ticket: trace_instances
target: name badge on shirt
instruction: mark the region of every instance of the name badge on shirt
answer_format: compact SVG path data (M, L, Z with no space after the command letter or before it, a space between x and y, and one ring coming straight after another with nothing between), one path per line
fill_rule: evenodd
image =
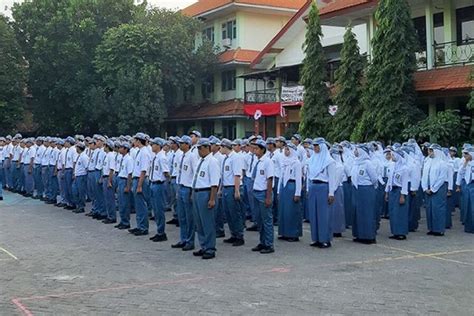
M158 171L159 170L159 166L155 166L155 171Z
M228 166L225 166L225 171L229 171L230 170L230 166L226 165Z
M78 162L78 165L81 166L81 162Z
M290 169L290 175L294 174L293 173L293 169Z
M138 160L136 164L138 167L140 163L139 162Z
M359 175L362 176L364 175L365 171L366 170L361 170L363 169L359 170Z
M188 167L187 165L184 165L183 168L184 171L187 171Z
M199 177L204 177L205 175L205 171L201 171L199 175L201 176Z
M263 169L261 170L260 171L260 175L264 175L265 173Z
M400 176L401 178L400 174L396 174L395 177L395 179L400 180Z

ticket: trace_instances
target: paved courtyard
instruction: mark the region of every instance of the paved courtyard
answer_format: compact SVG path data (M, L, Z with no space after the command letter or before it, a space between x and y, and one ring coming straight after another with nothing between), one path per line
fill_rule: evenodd
M389 239L388 221L383 221L376 245L353 244L349 230L344 234L345 238L335 240L331 249L317 249L309 246L309 227L305 225L305 235L300 243L276 242L274 254L266 255L251 252L250 248L257 244L257 232L246 232L246 246L236 248L218 241L217 259L207 261L193 257L191 253L169 248L177 239L178 228L167 225L168 242L154 244L145 237L136 237L84 216L6 192L4 201L0 203L0 315L241 315L309 315L332 314L357 315L396 315L411 314L434 315L474 315L474 235L463 232L456 213L454 219L455 227L443 237L427 237L424 219L419 232L410 234L407 241L394 241ZM150 223L151 233L155 231L154 221Z

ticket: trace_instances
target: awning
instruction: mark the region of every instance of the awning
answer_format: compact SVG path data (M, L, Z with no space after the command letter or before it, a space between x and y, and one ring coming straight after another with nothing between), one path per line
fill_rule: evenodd
M305 102L289 102L285 103L282 103L282 107L302 107L304 103Z
M280 115L281 113L281 103L279 102L275 102L271 103L254 103L244 104L244 112L246 115L253 116L259 111L258 115L256 116L273 116Z

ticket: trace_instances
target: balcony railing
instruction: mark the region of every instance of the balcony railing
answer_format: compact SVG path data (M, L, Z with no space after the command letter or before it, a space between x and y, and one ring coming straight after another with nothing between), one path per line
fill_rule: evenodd
M434 63L435 67L440 67L448 65L461 64L465 64L474 62L474 39L467 39L459 43L455 41L443 43L436 43L433 45L434 49L434 56L435 60Z
M278 89L269 89L265 90L261 90L257 91L246 92L245 97L245 103L260 103L277 102L278 98L277 97L278 93Z

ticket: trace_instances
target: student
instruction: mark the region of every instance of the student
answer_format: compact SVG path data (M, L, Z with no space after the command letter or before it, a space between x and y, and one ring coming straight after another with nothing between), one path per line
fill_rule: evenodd
M391 239L401 240L405 240L408 234L409 212L408 207L409 207L407 199L409 186L409 170L406 164L405 155L406 155L401 149L393 151L391 154L394 165L389 172L387 183L385 190L386 194L385 199L388 203L390 219L390 226L392 234Z
M196 230L200 246L198 251L193 252L193 256L199 256L203 259L210 259L215 258L216 246L215 210L217 195L217 191L220 179L219 168L218 162L211 152L211 144L209 139L201 138L197 144L197 150L200 158L195 169L192 187L193 189L193 203L194 217L196 225Z
M87 167L89 163L89 157L85 151L86 147L84 143L80 142L75 145L77 156L74 167L73 184L72 190L73 192L76 208L73 212L76 213L85 213L85 208L87 189Z
M327 248L331 247L332 233L332 227L330 209L335 200L334 195L337 188L336 171L336 165L334 160L331 156L324 138L317 138L313 141L314 153L308 161L307 185L308 189L308 208L311 231L312 242L311 246L321 248Z
M104 150L106 154L105 158L103 162L102 174L100 182L102 183L102 189L104 197L105 206L107 217L101 223L107 224L111 224L116 223L116 208L115 197L114 176L116 167L115 164L114 142L111 139L107 140L105 145Z
M370 158L370 151L368 147L362 144L357 146L354 151L355 160L351 172L351 180L353 187L354 212L352 218L352 227L353 241L365 244L372 244L376 243L376 216L375 203L376 191L375 187L378 181L378 176Z
M281 175L278 190L279 202L278 210L279 214L278 239L290 242L297 242L302 235L302 217L301 198L303 178L302 175L302 165L298 158L297 148L293 143L289 142L284 146L283 155L281 159Z
M240 246L244 245L244 212L241 200L243 193L242 181L244 160L243 156L237 153L232 150L232 142L229 140L224 138L221 142L221 148L220 150L223 157L221 164L221 182L219 192L222 197L222 207L225 213L231 236L230 238L224 240L224 243L232 244L232 246Z
M428 235L439 236L444 236L446 227L447 195L448 187L447 183L448 177L448 169L447 162L444 161L443 156L444 154L440 146L436 144L432 144L428 150L428 159L426 159L423 169L422 182L422 188L425 193L427 225L428 229Z
M340 238L345 230L346 226L345 219L344 196L344 192L343 183L348 180L344 170L344 166L342 162L341 154L342 148L337 144L330 150L331 156L334 160L336 164L335 170L336 174L336 182L337 188L335 192L335 202L331 206L331 217L333 237Z
M472 147L467 147L464 151L464 164L460 167L459 174L464 176L465 184L462 190L458 183L458 187L457 192L461 191L465 197L462 198L468 201L466 207L463 219L464 231L468 233L474 233L474 182L474 164L473 159L474 151L474 147L470 146Z
M255 207L260 234L260 243L251 250L263 254L273 253L274 251L273 243L274 239L272 203L273 199L272 195L273 191L273 187L274 167L273 163L266 154L267 148L265 141L257 139L254 145L254 150L256 161L252 171L254 207Z
M133 160L129 152L130 150L130 144L126 141L122 141L119 146L119 151L122 156L119 167L118 166L117 187L118 203L120 220L119 224L113 227L121 230L130 228L130 218L131 206L132 202L131 197L132 173L134 165L133 164Z

